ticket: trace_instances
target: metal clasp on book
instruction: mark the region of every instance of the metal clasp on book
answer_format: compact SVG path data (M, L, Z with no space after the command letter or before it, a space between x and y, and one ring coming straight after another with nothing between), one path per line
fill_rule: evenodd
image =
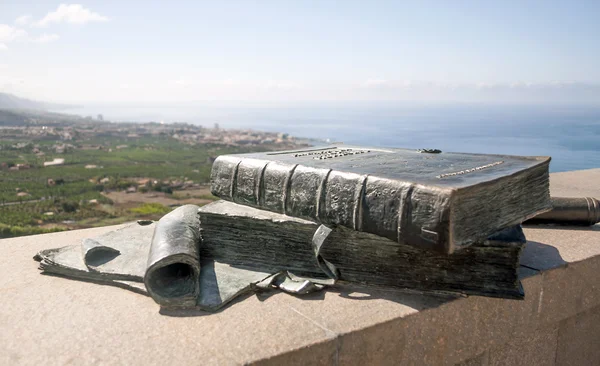
M438 233L434 231L423 228L421 228L421 237L425 240L430 242L437 243L438 241Z

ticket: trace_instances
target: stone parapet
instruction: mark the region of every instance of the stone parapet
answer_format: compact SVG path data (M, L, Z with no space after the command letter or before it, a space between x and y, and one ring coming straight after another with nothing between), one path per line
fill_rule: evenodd
M296 297L281 293L252 295L215 314L188 311L164 312L148 297L113 287L76 281L40 274L32 257L38 250L78 243L84 238L114 230L115 226L0 240L0 364L139 364L284 364L351 365L356 364L569 365L600 364L600 225L579 228L547 226L525 228L528 243L523 254L520 272L526 295L525 300L511 300L480 297L445 298L366 287L344 286L306 297ZM551 193L556 196L600 196L600 169L551 174Z

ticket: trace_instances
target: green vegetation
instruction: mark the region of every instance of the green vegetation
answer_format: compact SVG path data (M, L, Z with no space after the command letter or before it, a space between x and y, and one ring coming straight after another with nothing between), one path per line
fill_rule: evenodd
M283 134L252 131L212 129L181 123L168 124L150 123L113 123L81 118L77 116L44 112L0 110L0 238L122 223L140 218L157 220L175 206L190 203L201 205L217 199L207 189L212 162L218 156L222 154L295 148L305 143Z
M205 200L210 201L215 201L219 199L219 198L211 194L191 194L188 192L183 191L185 192L177 192L173 193L172 198L181 200L182 199L188 199L193 198Z
M66 229L63 228L44 228L28 226L23 227L21 226L11 226L0 223L0 237L5 238L21 236L28 235L43 234L62 231Z
M117 204L109 198L110 192L130 189L150 195L154 192L179 201L197 200L197 204L217 199L206 190L177 190L175 182L192 182L197 185L208 184L212 158L221 154L259 150L255 147L234 147L219 145L188 145L167 136L159 136L155 138L118 138L110 137L85 142L86 145L102 146L101 149L86 150L80 148L68 149L63 153L54 153L56 142L42 141L29 142L25 140L0 141L0 164L5 163L0 170L0 238L44 233L65 230L122 223L142 217L156 220L172 209L161 203L145 203ZM55 158L65 159L64 165L44 166L44 161L50 161ZM25 163L26 168L17 170L9 169ZM33 153L40 150L44 155Z
M84 227L88 227L132 221L141 216L157 219L171 209L159 203L146 203L134 208L113 206L113 202L106 196L106 192L121 191L133 187L140 192L160 192L177 199L196 198L200 200L211 200L215 198L209 194L189 194L184 191L173 191L170 182L185 181L199 184L208 182L210 173L210 157L228 153L252 150L213 145L187 145L166 136L159 136L154 139L148 138L129 139L125 138L105 138L85 143L103 147L95 150L69 149L61 154L54 153L53 145L45 141L32 143L23 141L26 145L20 148L13 147L22 141L0 141L0 163L5 163L5 168L0 171L0 238L43 233ZM44 161L50 161L55 158L65 158L64 165L44 166ZM26 164L29 168L17 170L6 169L19 164ZM149 181L143 185L137 184L141 178ZM43 151L43 156L36 155L31 151Z
M150 177L160 181L168 179L184 179L199 182L208 182L211 164L207 163L209 157L244 150L225 146L185 145L178 141L167 137L158 137L154 140L149 138L133 139L108 139L86 143L103 145L103 150L73 150L60 154L52 153L51 146L46 148L40 146L39 150L47 152L41 157L32 153L33 146L16 149L10 147L16 143L0 143L0 163L4 162L11 167L17 164L29 164L32 169L7 172L1 172L0 203L18 201L16 188L29 194L24 200L38 199L42 197L59 197L88 195L80 199L100 199L100 191L107 189L123 189L133 185L127 178ZM44 161L50 161L54 158L65 158L64 165L43 167ZM98 182L107 176L111 182L103 186ZM52 186L47 183L49 178L58 183ZM95 165L97 168L85 169L86 165ZM115 149L127 143L127 148Z
M171 211L171 208L168 207L159 203L145 203L140 206L135 208L130 209L130 212L141 216L158 215L163 215Z

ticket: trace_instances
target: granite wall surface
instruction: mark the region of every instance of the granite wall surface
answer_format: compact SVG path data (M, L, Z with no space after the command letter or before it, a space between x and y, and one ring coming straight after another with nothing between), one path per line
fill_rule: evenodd
M306 297L296 297L280 293L249 296L216 314L188 311L163 311L148 297L116 288L40 274L32 256L41 249L79 243L81 239L115 229L108 227L0 240L0 364L139 364L300 364L333 365L396 364L529 365L599 365L600 359L600 225L584 228L550 226L525 228L528 243L524 252L520 271L526 294L525 300L506 300L473 296L465 298L439 297L362 287L341 287ZM551 174L551 192L557 196L600 196L600 169Z

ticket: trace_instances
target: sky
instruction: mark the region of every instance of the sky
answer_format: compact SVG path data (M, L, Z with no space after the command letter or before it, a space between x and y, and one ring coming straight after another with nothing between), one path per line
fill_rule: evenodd
M271 1L128 1L112 0L59 3L52 1L0 0L0 91L38 100L71 103L169 103L201 101L294 103L327 101L370 102L385 101L531 103L600 103L600 1Z

